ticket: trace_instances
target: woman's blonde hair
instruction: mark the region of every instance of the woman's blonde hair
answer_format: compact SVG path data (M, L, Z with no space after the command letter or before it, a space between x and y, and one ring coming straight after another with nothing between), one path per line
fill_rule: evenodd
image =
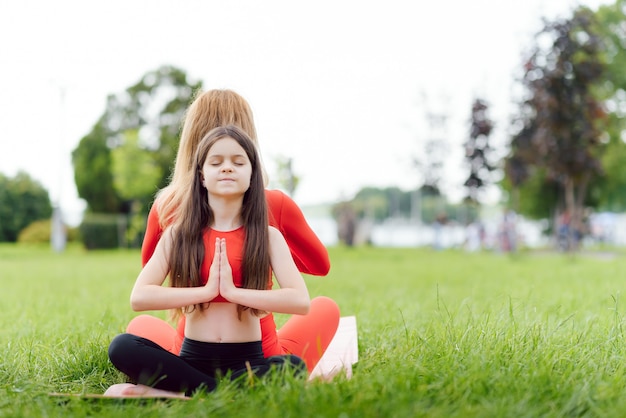
M204 92L198 90L192 103L187 110L183 121L181 135L174 168L169 185L159 191L156 200L158 206L159 222L162 229L173 223L178 209L186 192L186 188L195 172L193 159L199 143L207 133L220 126L233 125L242 129L254 143L258 150L258 141L252 111L247 101L234 91L226 89L215 89ZM264 184L268 183L266 173L261 162Z

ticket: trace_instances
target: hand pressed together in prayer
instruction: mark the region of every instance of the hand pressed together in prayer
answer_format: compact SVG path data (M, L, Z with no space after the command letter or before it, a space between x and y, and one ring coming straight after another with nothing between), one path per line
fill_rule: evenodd
M209 301L219 294L223 297L228 300L227 296L232 290L236 288L234 284L231 265L228 260L226 248L226 240L223 238L216 238L215 245L215 250L212 264L209 270L209 276L205 287L209 292Z

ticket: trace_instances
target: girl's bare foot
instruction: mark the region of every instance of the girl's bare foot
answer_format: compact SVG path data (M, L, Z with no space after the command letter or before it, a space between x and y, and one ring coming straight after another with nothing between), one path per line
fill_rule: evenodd
M120 397L123 396L123 391L128 388L132 386L136 386L136 385L129 383L123 383L121 384L115 384L111 386L105 391L104 396Z
M120 384L113 385L107 389L104 396L121 397L148 397L171 398L189 399L183 394L185 393L172 392L154 388L144 385L136 385L128 383Z

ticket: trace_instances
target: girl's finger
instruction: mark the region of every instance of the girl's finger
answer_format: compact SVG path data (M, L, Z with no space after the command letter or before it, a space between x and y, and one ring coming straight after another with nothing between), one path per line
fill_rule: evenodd
M225 238L222 238L220 244L221 254L224 258L224 260L228 261L226 250L226 242Z
M220 239L216 238L215 244L215 248L213 260L211 266L211 267L215 266L215 267L219 266L220 260L220 250L221 252L220 245Z

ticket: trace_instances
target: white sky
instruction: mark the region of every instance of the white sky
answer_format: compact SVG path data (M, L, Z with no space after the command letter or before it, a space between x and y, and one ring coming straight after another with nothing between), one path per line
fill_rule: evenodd
M302 179L294 199L302 205L329 202L350 197L363 186L414 188L422 183L410 161L428 137L446 135L449 148L443 190L453 197L460 197L466 169L462 161L462 147L469 130L470 104L476 95L490 102L490 116L497 124L492 139L496 145L504 145L509 115L514 111L511 94L523 52L533 45L532 35L541 28L541 17L567 16L579 2L594 7L607 1L543 0L404 0L320 0L313 2L265 0L226 1L192 0L109 0L105 1L39 0L0 0L0 173L11 176L22 169L41 182L69 216L75 216L84 207L75 190L70 153L103 113L107 95L122 92L146 73L166 64L178 66L192 78L204 81L204 88L231 88L244 96L253 108L263 156L271 176L277 155L292 157L295 171ZM429 130L423 119L427 109L445 112L449 120L445 132Z

